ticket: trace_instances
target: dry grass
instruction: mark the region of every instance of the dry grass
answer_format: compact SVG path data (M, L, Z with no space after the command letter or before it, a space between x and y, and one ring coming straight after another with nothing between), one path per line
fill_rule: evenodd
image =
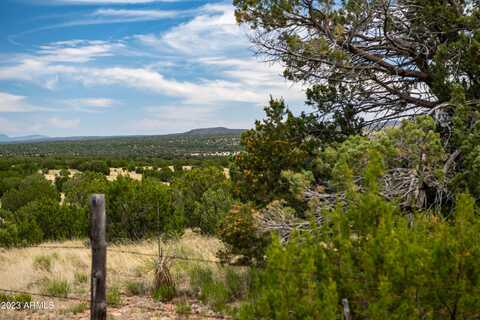
M155 265L153 256L135 255L116 251L131 251L139 253L158 254L157 240L150 240L141 242L109 245L107 261L107 294L120 298L117 305L110 303L108 311L110 319L122 320L139 319L181 319L176 309L175 304L186 304L201 314L212 313L209 301L199 302L194 293L198 291L198 285L191 276L207 266L216 277L224 278L225 271L216 264L177 260L173 260L171 273L175 281L178 296L172 301L164 302L155 301L151 296ZM54 248L40 248L36 247L12 249L0 249L0 288L39 293L54 294L58 296L78 297L86 301L89 297L91 256L90 249L84 246L85 240L45 243L41 246L51 247L62 246L82 247L82 249ZM179 239L162 243L164 254L208 260L216 260L216 252L222 248L221 242L217 239L200 235L189 230ZM77 301L54 298L55 304L54 310L34 311L27 310L7 312L0 311L0 319L29 319L33 320L56 319L70 319L85 320L89 319L88 307ZM34 301L51 301L51 298L33 296ZM151 309L152 307L164 310L160 313ZM201 315L191 317L191 319L202 319Z
M89 248L82 249L44 248L28 247L30 248L0 249L0 288L24 291L41 291L46 279L64 279L72 286L72 291L76 296L88 293L91 257ZM130 251L149 254L157 254L157 241L141 241L143 242L109 246L107 261L107 280L109 284L123 284L133 280L137 277L146 282L153 280L153 257L144 256L115 252L115 250ZM162 244L164 251L167 255L175 255L212 260L216 260L215 254L221 247L220 241L214 238L202 236L187 230L182 238ZM172 272L176 279L181 281L195 263L180 261L175 261L172 267ZM46 243L42 246L67 246L80 247L84 246L84 241L77 241L53 242Z

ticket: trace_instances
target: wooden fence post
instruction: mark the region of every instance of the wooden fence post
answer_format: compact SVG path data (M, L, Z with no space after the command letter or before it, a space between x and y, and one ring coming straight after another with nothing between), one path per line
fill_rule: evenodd
M106 249L107 245L105 232L106 228L105 198L103 194L93 194L91 197L91 212L90 216L91 226L90 234L92 253L91 285L90 318L92 320L106 320L107 311L106 294Z

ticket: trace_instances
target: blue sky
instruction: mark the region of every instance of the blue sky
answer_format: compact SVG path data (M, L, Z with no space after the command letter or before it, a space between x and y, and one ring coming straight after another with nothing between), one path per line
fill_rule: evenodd
M253 125L254 120L263 117L262 109L270 95L284 98L295 111L303 106L304 95L301 87L288 82L281 77L282 66L266 63L255 57L248 39L248 29L236 25L233 14L234 10L230 2L163 0L1 0L0 8L0 132L14 136L30 134L43 134L51 136L95 135L152 134L179 132L198 127L225 126L233 128L247 128Z

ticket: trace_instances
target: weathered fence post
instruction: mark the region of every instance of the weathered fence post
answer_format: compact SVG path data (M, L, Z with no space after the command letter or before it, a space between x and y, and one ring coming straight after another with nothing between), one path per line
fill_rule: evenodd
M346 320L351 320L350 310L349 305L348 299L344 298L345 299L342 299L343 308L344 318Z
M103 194L93 194L91 197L91 216L90 214L91 228L90 234L92 253L91 289L91 300L90 302L91 320L106 320L106 306L106 249L107 245L105 232L106 228L105 198Z

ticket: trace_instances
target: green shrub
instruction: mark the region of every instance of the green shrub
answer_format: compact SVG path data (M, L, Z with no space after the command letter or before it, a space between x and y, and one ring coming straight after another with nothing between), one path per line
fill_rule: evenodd
M193 228L200 227L198 217L194 213L196 205L200 202L202 207L208 206L210 213L219 214L227 204L228 207L228 198L231 193L231 189L230 182L225 177L222 169L215 167L207 167L205 168L194 168L175 178L172 184L172 188L177 191L175 194L177 201L182 203L186 217L188 225ZM201 199L208 190L213 190L214 194L207 195L207 199ZM217 210L212 206L218 201L219 205ZM207 219L208 223L211 225L211 219ZM212 229L209 226L206 230ZM197 211L198 214L202 213Z
M93 160L91 161L85 162L80 165L79 168L80 171L87 171L104 174L104 175L108 175L109 173L109 168L106 161L98 160Z
M116 307L120 305L121 303L121 296L120 291L117 287L114 287L107 289L106 297L107 303L107 305L114 307Z
M44 293L50 295L60 297L67 297L71 290L71 286L67 280L59 279L47 279L44 285Z
M35 174L24 179L17 188L8 190L2 197L2 207L13 212L33 201L45 199L59 200L59 196L55 189L55 187L41 175Z
M19 237L18 228L16 224L12 221L13 219L10 212L7 216L7 214L0 215L0 247L4 247L9 248L18 245L21 241ZM0 208L0 213L2 211Z
M46 199L44 200L31 202L17 211L17 216L22 217L22 222L18 222L19 226L20 227L28 222L36 224L41 231L42 237L45 240L59 240L70 239L87 235L87 228L88 224L87 219L88 216L86 210L80 208L69 206L61 206L57 200Z
M192 312L192 308L188 301L182 301L175 304L175 309L176 313L180 315L185 314L183 315L188 315Z
M253 201L257 204L266 204L277 198L285 198L289 192L287 184L281 182L281 171L286 170L296 170L304 169L312 159L321 141L314 138L311 132L318 132L318 125L316 116L303 114L297 117L287 108L284 101L271 98L268 105L264 108L266 115L266 119L255 122L255 128L245 131L241 137L241 144L245 150L236 156L232 167L231 174L235 193L242 201ZM331 130L332 134L336 130Z
M75 315L79 313L82 313L88 309L89 307L86 303L82 302L80 303L78 303L68 308L67 310Z
M44 255L40 255L34 257L33 265L34 269L39 270L50 272L51 272L52 264L53 261L52 256Z
M166 285L163 285L153 291L152 295L153 299L159 301L164 302L168 302L175 298L177 293L174 287Z
M195 294L205 303L209 304L211 306L216 310L221 310L225 309L227 303L231 301L231 297L228 289L224 283L220 279L216 279L212 270L207 268L196 266L190 272L190 285Z
M87 172L75 175L63 184L62 188L65 194L65 203L83 208L88 209L90 195L94 193L105 193L107 188L108 182L103 174L99 173L91 172Z
M225 270L225 284L228 291L229 296L230 300L237 300L245 298L248 293L250 283L249 274L247 271L239 270L234 269L236 268L230 267L226 267Z
M241 308L240 319L334 319L342 316L341 299L348 299L353 319L432 319L475 318L480 310L480 293L478 289L480 282L480 219L473 200L469 195L459 195L455 211L451 214L453 221L448 221L435 214L418 214L413 225L394 203L387 202L371 188L369 192L352 194L347 206L323 212L328 223L309 233L294 234L285 246L276 239L268 249L265 268L254 276L249 302Z
M32 301L32 296L29 294L18 294L13 296L13 301L15 301L21 303L28 303Z
M5 294L0 293L0 302L8 302L12 300L9 300L10 298L11 297Z
M18 241L15 245L18 246L28 246L40 243L44 240L43 231L33 218L29 216L29 215L26 211L22 211L24 207L16 213L16 228L18 235L17 237Z
M218 232L220 238L226 245L226 249L219 252L219 255L222 260L229 260L233 257L240 258L241 262L250 264L262 261L266 247L268 242L266 238L260 235L257 229L255 221L253 217L254 210L250 205L245 204L233 207L224 218L224 220Z
M179 233L183 231L184 223L183 224L184 217L182 208L177 207L174 199L174 195L171 189L159 182L150 179L142 181L137 181L126 178L121 178L109 184L106 196L107 200L107 209L109 213L109 222L107 226L107 234L110 240L126 238L131 239L139 239L151 236L156 236L159 232L165 235Z
M127 294L132 295L145 295L148 291L148 287L144 282L140 281L128 281L126 284L126 290Z
M32 296L28 294L8 295L4 294L0 294L0 302L11 302L28 303L32 301Z
M88 279L88 275L86 273L80 272L76 272L74 275L74 280L75 284L83 284L87 283Z
M202 196L200 200L195 203L194 210L190 218L190 226L199 228L202 233L205 234L213 235L217 233L218 229L222 222L224 217L230 209L232 202L231 195L223 189L214 190L209 188Z

